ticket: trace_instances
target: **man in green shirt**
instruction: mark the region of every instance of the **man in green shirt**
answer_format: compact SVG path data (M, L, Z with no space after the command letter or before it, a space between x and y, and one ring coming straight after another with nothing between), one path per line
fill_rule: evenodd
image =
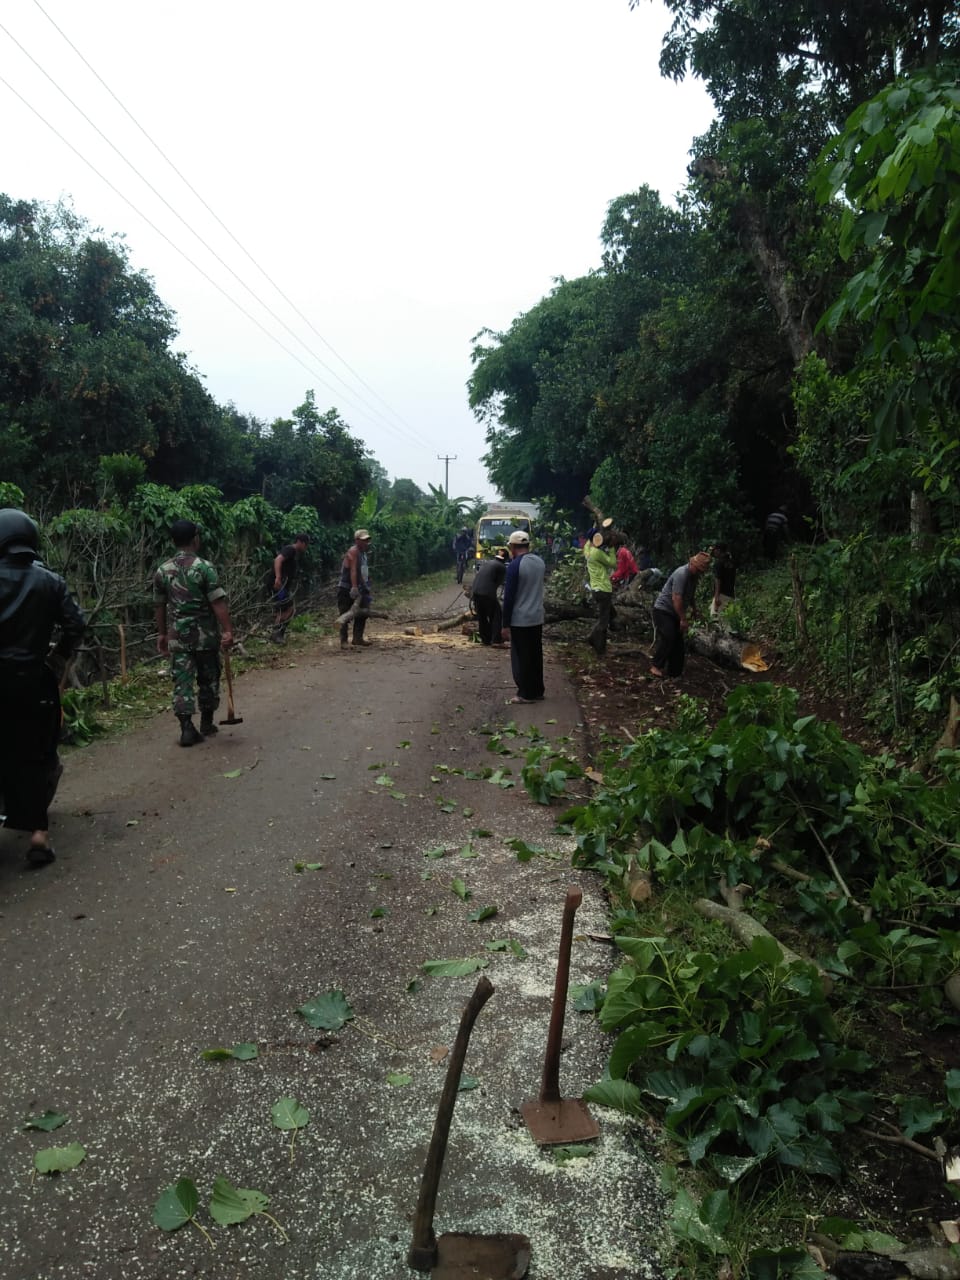
M213 714L219 705L220 649L229 649L233 642L232 626L224 592L213 564L199 556L200 534L196 524L188 520L177 520L170 529L177 554L159 566L152 580L159 653L170 656L173 684L173 709L181 725L180 746L188 747L202 741L204 736L218 733ZM201 715L199 731L191 719L198 703Z
M616 550L608 544L604 535L598 531L584 549L588 570L589 585L597 605L598 613L597 620L587 639L598 655L602 657L606 648L608 630L613 619L611 574L617 565Z

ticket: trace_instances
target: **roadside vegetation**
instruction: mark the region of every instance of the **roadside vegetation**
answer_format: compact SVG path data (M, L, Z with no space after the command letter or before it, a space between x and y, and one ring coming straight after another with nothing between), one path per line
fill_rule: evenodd
M672 206L648 187L610 197L595 270L556 286L503 330L476 334L468 398L486 434L488 472L500 493L541 502L540 532L568 538L586 525L585 494L668 571L700 545L726 541L742 571L726 624L774 657L773 682L744 681L710 705L666 694L629 733L611 716L590 795L559 818L576 843L575 865L607 877L617 966L587 1000L616 1041L596 1098L655 1119L674 1170L670 1187L676 1274L686 1277L813 1277L841 1251L900 1256L929 1223L944 1222L931 1274L960 1277L958 1212L941 1156L960 1135L960 1056L951 1047L957 1031L960 671L960 16L937 0L843 3L668 0L661 71L703 80L717 109L710 131L693 141L689 184ZM129 712L162 701L153 657L148 579L175 517L195 518L224 577L240 632L253 637L267 606L261 580L272 555L298 531L310 533L303 629L357 523L374 532L374 583L404 582L449 563L451 538L477 504L387 476L334 408L320 410L311 391L291 414L268 423L214 402L173 344L177 325L145 274L131 271L122 239L92 232L71 209L0 199L0 504L23 506L42 521L45 557L75 588L92 622L65 706L77 741L92 733L105 694ZM536 803L562 805L579 768L543 741L530 741L522 780ZM786 513L790 538L764 563L759 535L775 507ZM191 1221L194 1191L166 1209Z

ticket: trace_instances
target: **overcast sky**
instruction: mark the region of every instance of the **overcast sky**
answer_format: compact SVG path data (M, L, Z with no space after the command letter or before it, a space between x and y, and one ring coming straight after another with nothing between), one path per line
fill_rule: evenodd
M448 454L450 494L497 496L483 469L484 434L466 404L472 338L483 327L502 330L547 293L556 277L575 278L600 264L599 234L609 201L648 183L668 202L683 185L691 140L709 126L711 105L699 84L662 81L656 64L669 17L660 0L649 0L631 13L627 0L280 0L254 7L213 0L6 0L0 11L0 101L3 121L2 190L16 199L55 201L65 195L96 228L125 234L134 265L151 273L159 295L178 314L183 349L215 398L268 421L291 413L312 386L321 410L333 406L392 476L442 486Z

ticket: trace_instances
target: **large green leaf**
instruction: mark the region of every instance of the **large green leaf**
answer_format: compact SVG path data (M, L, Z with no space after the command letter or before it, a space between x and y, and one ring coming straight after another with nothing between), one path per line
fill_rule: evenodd
M642 1092L636 1085L624 1080L605 1080L600 1081L585 1091L583 1097L587 1101L633 1115L643 1114Z
M37 1172L49 1174L65 1172L78 1166L86 1158L86 1150L80 1143L75 1142L63 1147L53 1147L43 1149L37 1152L34 1158L34 1164Z
M687 1191L681 1188L678 1192L674 1201L670 1221L670 1228L679 1239L694 1242L706 1248L715 1255L725 1252L729 1246L712 1224L703 1220L697 1205ZM726 1192L720 1192L716 1195L726 1195Z
M46 1132L51 1132L68 1122L68 1117L62 1114L48 1109L41 1116L26 1117L23 1128L40 1130Z
M296 1131L306 1126L311 1118L308 1110L291 1097L282 1097L271 1107L271 1116L273 1123L278 1129L286 1131Z
M486 967L488 962L484 957L471 957L457 960L431 960L423 963L422 970L430 976L447 977L459 977L466 976Z
M177 1183L169 1185L161 1194L153 1209L153 1223L165 1231L174 1231L183 1226L193 1218L199 1205L199 1197L196 1186L190 1178L181 1178Z
M354 1017L354 1012L346 1000L343 991L335 989L316 998L299 1007L297 1011L311 1027L331 1031L338 1030Z
M269 1197L257 1190L235 1188L224 1176L218 1176L214 1182L213 1192L209 1207L209 1211L214 1220L223 1225L233 1225L247 1220L250 1216L263 1212L270 1203Z

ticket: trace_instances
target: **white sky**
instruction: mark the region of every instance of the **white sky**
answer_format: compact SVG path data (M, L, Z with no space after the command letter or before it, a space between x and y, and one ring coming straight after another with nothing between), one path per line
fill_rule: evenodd
M659 0L629 11L628 0L284 0L256 6L212 0L5 0L0 13L0 92L3 138L0 188L13 198L54 201L66 194L92 226L126 235L133 265L151 273L159 295L180 317L179 349L185 351L215 398L268 421L289 414L312 386L321 411L333 405L391 475L442 486L448 454L450 494L496 496L480 461L486 442L467 405L471 339L483 326L501 331L548 293L555 277L575 278L600 264L599 234L608 202L647 183L668 200L683 186L691 139L709 126L711 106L700 84L662 81L656 62L669 17ZM51 18L242 246L249 258L188 189L50 22ZM78 106L174 208L180 221L81 116ZM206 280L149 226L143 215L209 275ZM41 115L99 171L100 177L33 113ZM263 325L266 333L221 294L211 279ZM303 317L263 277L259 265ZM229 265L222 266L188 226Z

